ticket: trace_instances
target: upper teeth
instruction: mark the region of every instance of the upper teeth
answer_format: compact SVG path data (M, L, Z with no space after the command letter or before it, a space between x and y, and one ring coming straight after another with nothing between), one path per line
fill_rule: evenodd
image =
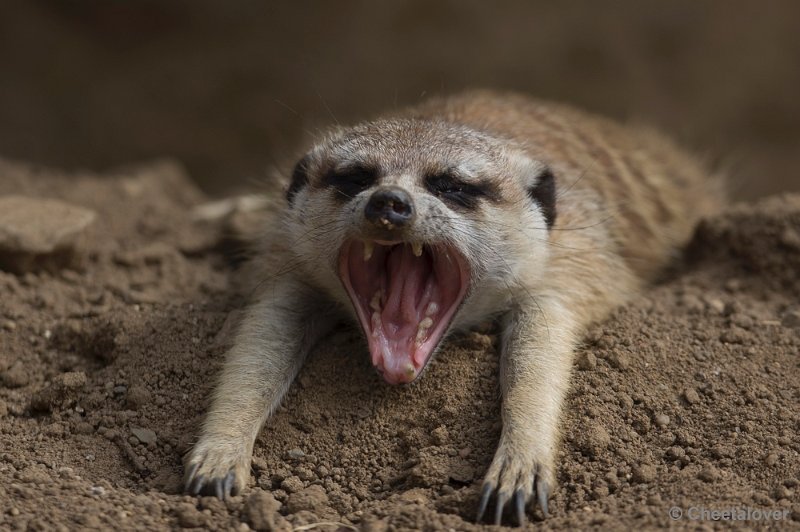
M371 241L364 241L363 250L363 257L364 261L369 261L373 253L374 249L374 243Z
M422 244L418 242L414 242L411 244L413 253L415 256L420 257L422 253Z

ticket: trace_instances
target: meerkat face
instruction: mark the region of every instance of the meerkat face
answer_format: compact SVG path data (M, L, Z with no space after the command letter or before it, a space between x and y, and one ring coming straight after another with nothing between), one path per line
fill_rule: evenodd
M293 250L308 276L334 295L343 288L368 341L372 363L388 383L409 383L417 378L461 311L480 304L482 293L506 292L513 297L515 279L526 269L542 267L547 254L547 233L555 218L555 188L551 171L502 140L456 124L421 120L387 120L365 124L339 133L313 148L297 165L287 195L289 203L288 224Z

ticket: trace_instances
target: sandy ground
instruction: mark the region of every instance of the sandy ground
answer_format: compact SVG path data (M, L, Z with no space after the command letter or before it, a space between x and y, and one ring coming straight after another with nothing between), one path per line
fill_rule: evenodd
M288 529L320 522L318 529L361 527L365 530L471 529L481 479L499 437L496 338L491 329L451 340L419 384L404 388L383 386L370 365L357 330L341 330L315 352L279 411L258 438L249 490L228 502L180 495L181 457L193 440L230 335L229 313L244 303L237 280L237 225L192 222L191 207L208 201L175 163L163 162L102 176L71 174L0 160L0 194L57 199L93 210L97 215L68 263L20 263L6 257L5 269L20 265L18 273L0 272L0 528L16 530L116 529L132 530L203 526L212 529ZM687 260L674 275L590 330L579 352L565 418L558 473L549 520L535 514L531 525L542 529L691 527L713 525L688 520L689 509L742 507L780 512L779 528L800 528L800 371L800 196L787 195L736 206L701 225ZM681 507L685 517L672 522L667 512Z

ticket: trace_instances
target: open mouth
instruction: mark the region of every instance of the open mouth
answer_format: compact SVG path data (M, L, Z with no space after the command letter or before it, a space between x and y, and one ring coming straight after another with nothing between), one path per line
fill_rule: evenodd
M469 272L465 260L456 250L446 246L433 246L395 242L350 240L343 245L339 259L339 273L368 341L372 363L390 385L414 381L425 367L450 324L467 291Z

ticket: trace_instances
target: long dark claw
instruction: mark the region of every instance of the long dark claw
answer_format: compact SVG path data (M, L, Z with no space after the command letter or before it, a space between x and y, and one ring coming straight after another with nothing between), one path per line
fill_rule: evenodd
M548 507L549 491L549 487L546 481L544 481L541 477L537 477L536 484L537 499L540 507L545 518L549 517Z
M483 486L479 503L478 511L476 519L476 522L481 522L488 504L491 495L494 490L494 486L490 483L486 482Z
M235 473L231 470L224 478L223 483L222 481L223 486L223 490L225 498L230 498L233 494L233 488L235 481Z
M224 500L224 496L223 479L215 478L212 483L214 494L219 500Z
M188 488L189 495L195 496L199 494L204 486L204 475L199 475L192 480Z
M192 481L200 465L199 462L191 465L186 469L184 479L184 486L188 491L188 487Z
M521 527L525 525L526 521L525 508L525 497L524 493L522 489L518 489L515 494L515 508L517 516L518 525Z
M502 515L505 506L508 499L508 495L504 492L498 492L497 499L495 511L495 525L501 525Z

